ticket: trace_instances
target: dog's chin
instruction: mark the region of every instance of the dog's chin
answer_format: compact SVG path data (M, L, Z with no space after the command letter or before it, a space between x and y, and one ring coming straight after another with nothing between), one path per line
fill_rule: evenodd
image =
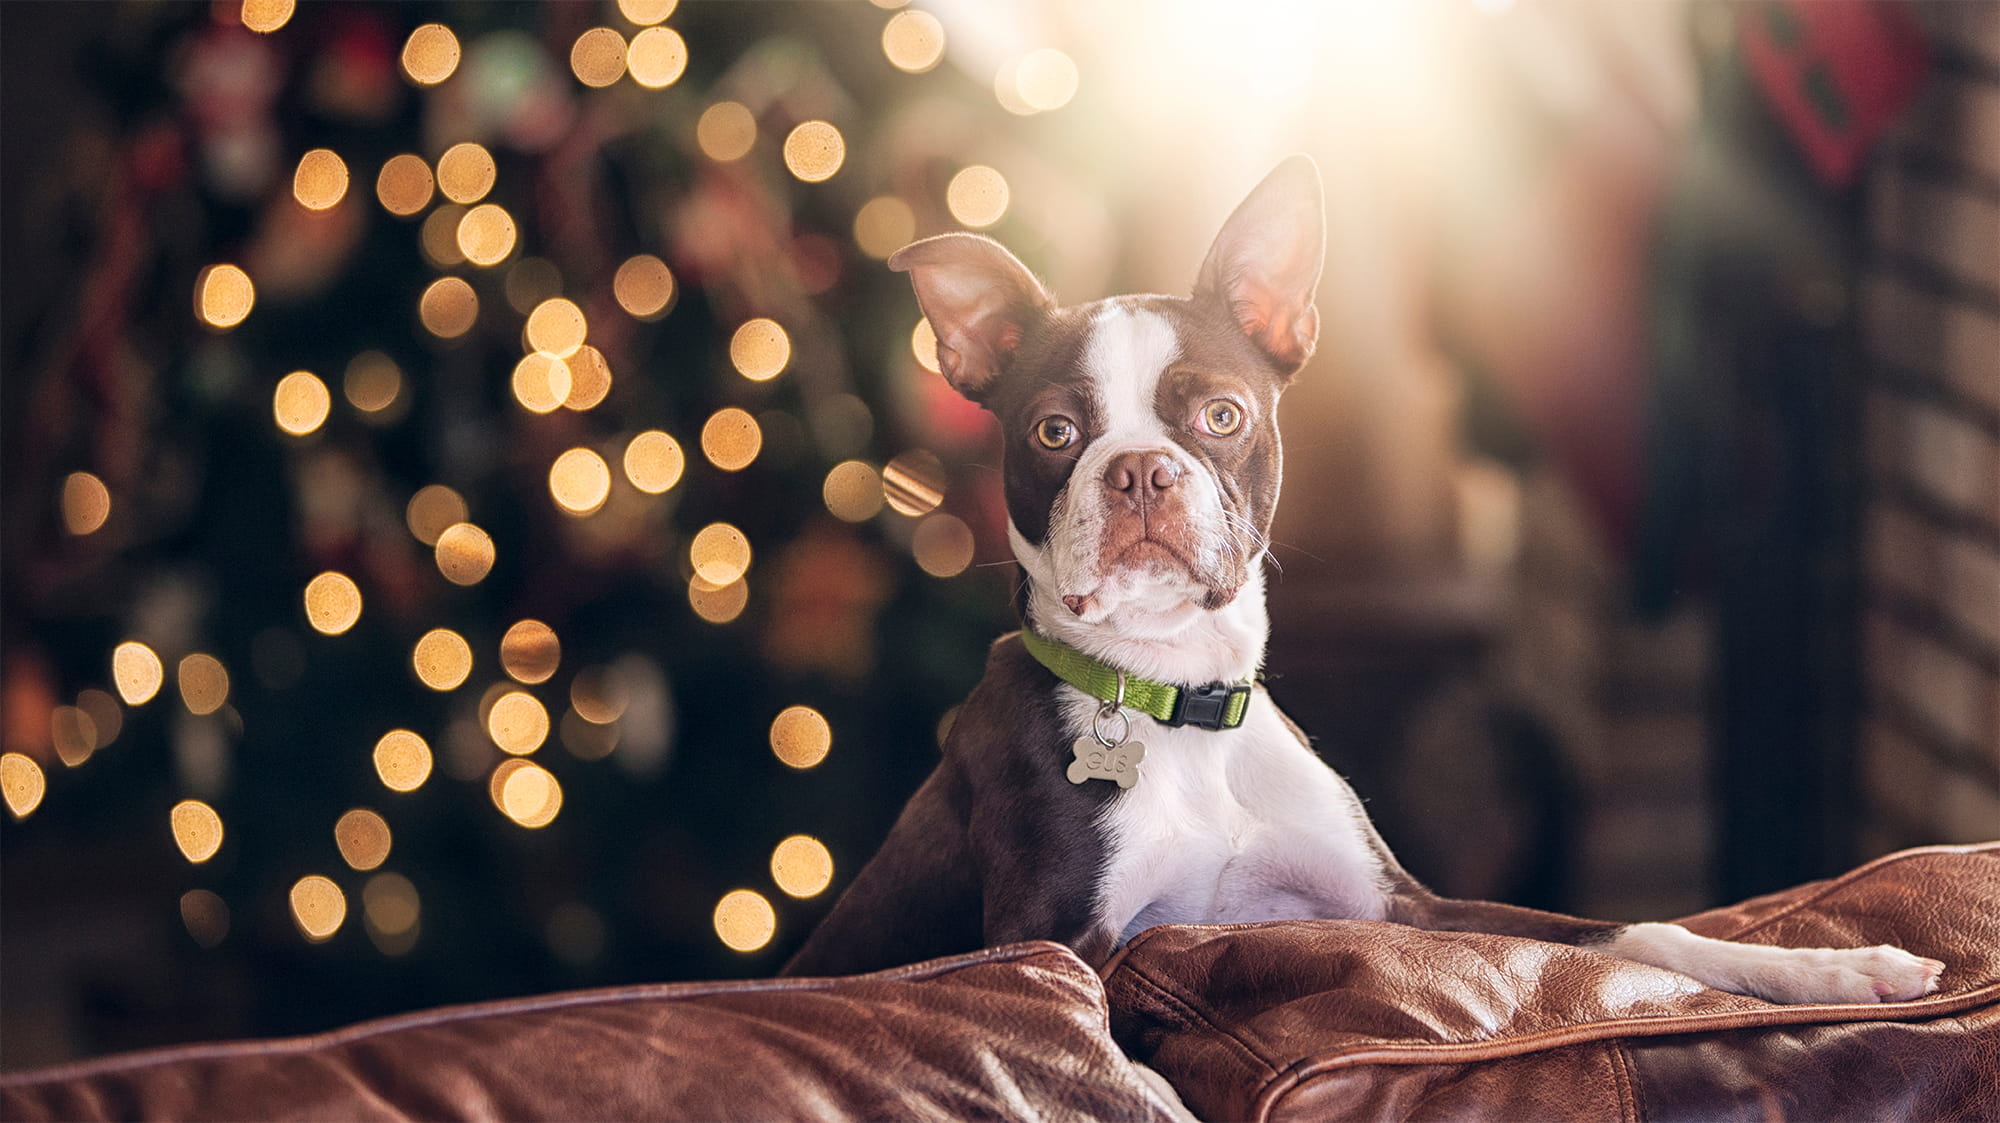
M1065 607L1086 625L1115 620L1123 627L1171 634L1201 612L1218 610L1232 603L1241 590L1241 583L1220 581L1199 572L1171 550L1154 542L1142 542L1125 551L1099 574L1076 583L1076 590L1064 589L1061 599Z

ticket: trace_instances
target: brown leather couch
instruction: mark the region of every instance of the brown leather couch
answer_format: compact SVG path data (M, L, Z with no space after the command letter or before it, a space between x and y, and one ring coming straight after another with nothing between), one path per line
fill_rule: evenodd
M1782 1007L1706 989L1682 976L1566 947L1485 935L1424 932L1384 923L1322 922L1154 929L1138 937L1098 975L1057 944L1026 943L860 977L630 987L429 1011L300 1039L196 1046L135 1054L0 1078L0 1115L13 1119L1174 1119L1406 1119L2000 1119L2000 846L1926 848L1888 856L1842 877L1686 919L1702 934L1794 947L1895 943L1948 964L1939 993L1909 1004Z

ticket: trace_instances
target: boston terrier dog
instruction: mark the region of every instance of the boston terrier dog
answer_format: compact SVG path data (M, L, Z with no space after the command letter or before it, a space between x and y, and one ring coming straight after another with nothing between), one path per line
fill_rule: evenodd
M1313 351L1321 322L1313 301L1324 254L1320 177L1309 159L1297 155L1278 166L1227 219L1186 298L1138 294L1064 308L1013 255L989 238L954 232L910 244L888 260L907 273L936 336L942 376L1000 420L1010 545L1025 575L1022 630L993 644L984 675L955 718L938 768L909 802L883 845L786 968L788 974L848 974L1025 939L1059 940L1097 964L1138 931L1157 924L1356 918L1559 941L1682 972L1707 985L1785 1003L1911 1000L1934 989L1943 964L1894 948L1784 949L1716 941L1668 923L1615 924L1434 895L1401 869L1347 784L1320 760L1256 680L1269 632L1262 565L1281 478L1277 399Z

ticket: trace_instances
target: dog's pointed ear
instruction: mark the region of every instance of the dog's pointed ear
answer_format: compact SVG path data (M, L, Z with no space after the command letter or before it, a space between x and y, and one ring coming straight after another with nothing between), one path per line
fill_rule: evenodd
M1053 306L1053 299L1023 264L997 242L983 236L951 232L907 245L888 258L889 268L909 273L921 308L937 337L939 366L945 378L958 392L975 401L989 388L1006 356L1016 348L1029 321Z
M1198 276L1194 294L1223 300L1244 333L1279 365L1293 372L1314 352L1320 321L1313 299L1324 259L1324 217L1320 176L1312 159L1301 154L1290 157L1276 167L1233 212L1214 242Z

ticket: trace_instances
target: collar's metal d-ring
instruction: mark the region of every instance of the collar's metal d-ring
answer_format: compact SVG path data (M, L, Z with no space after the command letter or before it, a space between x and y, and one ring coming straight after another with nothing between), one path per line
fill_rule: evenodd
M1115 748L1129 740L1131 732L1131 717L1123 707L1112 701L1106 701L1094 712L1092 724L1092 736L1099 744L1108 749ZM1103 730L1103 725L1107 719L1115 715L1121 722L1120 730L1116 738L1108 737Z

